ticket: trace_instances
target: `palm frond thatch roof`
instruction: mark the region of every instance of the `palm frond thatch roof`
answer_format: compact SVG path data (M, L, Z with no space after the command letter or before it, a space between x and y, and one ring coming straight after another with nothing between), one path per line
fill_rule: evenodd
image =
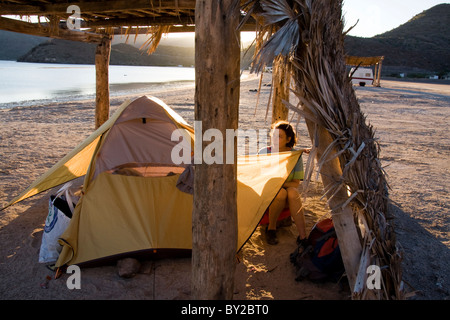
M0 29L37 35L79 41L100 43L105 36L109 37L114 34L124 34L128 36L144 33L152 35L146 44L150 53L156 49L162 34L168 32L169 28L173 27L172 31L192 31L195 17L195 0L143 0L125 1L121 0L113 1L77 1L55 0L50 1L40 0L29 1L21 0L7 1L0 2L0 11L2 15L14 15L28 18L29 22L15 21L7 17L0 17ZM75 16L78 20L80 30L68 30L68 18L73 19ZM38 22L33 21L30 17L38 17Z
M384 56L367 57L349 56L345 56L345 60L347 65L356 66L360 66L364 67L376 65L383 61L384 60Z
M71 5L75 5L79 7L84 23L83 27L87 28L104 27L111 27L133 25L133 26L146 25L182 24L193 23L195 14L195 0L139 0L127 1L123 0L113 1L77 1L55 0L50 1L40 0L26 1L28 0L18 0L10 1L6 0L1 2L0 6L2 15L14 15L29 16L36 15L57 18L60 20L65 20L74 12L67 9Z
M149 53L153 52L156 48L162 35L169 32L195 32L195 0L108 0L69 1L65 0L5 0L0 2L0 29L10 31L42 36L71 40L96 43L100 43L105 36L110 37L115 34L123 34L128 36L136 36L140 34L152 35L150 40L146 43ZM68 18L73 19L78 13L79 31L68 30ZM250 20L244 27L248 30L253 31L255 26L254 21ZM20 16L26 18L29 22L13 20L8 15ZM71 6L75 6L79 12L74 11ZM38 17L38 22L30 17Z

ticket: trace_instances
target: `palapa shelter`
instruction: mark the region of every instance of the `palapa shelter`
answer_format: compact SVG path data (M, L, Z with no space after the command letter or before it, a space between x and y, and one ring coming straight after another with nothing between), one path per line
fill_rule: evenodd
M347 56L345 57L346 63L347 65L357 67L361 66L362 67L370 67L374 66L374 80L373 85L379 87L380 87L380 79L381 75L382 61L384 60L384 56L366 57L351 56Z
M155 48L163 32L195 31L196 61L195 120L202 121L202 133L210 128L219 129L225 137L226 129L238 129L240 30L257 30L257 48L254 59L253 70L258 71L273 61L280 70L274 76L286 81L276 81L273 114L286 119L288 109L304 117L308 127L313 146L306 168L306 185L313 172L314 157L317 161L317 170L322 179L338 237L345 267L354 299L402 299L401 254L397 247L391 216L388 211L388 186L378 157L379 149L371 126L367 125L347 75L343 40L342 1L330 0L136 0L85 1L42 0L29 1L13 0L0 2L0 15L42 16L47 18L48 22L35 23L19 21L4 17L0 17L0 29L42 36L97 43L96 58L97 79L96 126L100 126L109 117L108 65L112 34L146 33L150 34L149 47ZM233 164L196 164L192 239L192 294L195 299L232 299L237 231L237 166L235 160ZM381 289L368 288L366 281L370 264L381 267ZM80 29L70 28L69 16L81 17ZM291 90L300 102L296 105L290 104L288 97ZM69 5L76 5L75 10L67 10ZM203 142L203 149L209 143Z

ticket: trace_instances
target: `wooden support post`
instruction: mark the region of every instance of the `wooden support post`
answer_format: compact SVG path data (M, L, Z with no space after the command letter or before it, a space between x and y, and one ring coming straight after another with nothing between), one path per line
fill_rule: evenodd
M378 87L379 85L378 71L379 69L379 63L376 63L374 67L374 77L373 86Z
M377 71L377 76L376 74L377 80L377 85L375 86L379 87L382 85L380 85L381 77L381 73L382 63L383 59L381 59L377 65L378 66Z
M352 209L348 206L342 207L349 197L346 189L343 188L332 197L328 202L332 213L332 217L338 239L342 257L350 286L353 289L357 276L362 249L354 218ZM316 125L305 118L308 129L311 138L318 148L317 161L321 158L327 148L333 141L329 132L322 127ZM320 174L325 190L339 182L342 175L339 159L335 158L322 166ZM335 150L328 157L330 160L335 154ZM314 141L314 136L319 141Z
M109 117L109 109L110 105L109 94L109 66L111 46L111 37L104 37L101 42L97 46L95 54L96 82L96 100L95 123L96 128L100 127L103 123L107 121Z
M196 127L196 144L203 136L203 132L209 129L218 129L224 139L223 150L214 149L216 154L223 151L223 164L205 164L205 146L211 143L202 142L201 154L196 150L195 158L203 158L201 164L195 164L194 185L194 207L192 215L192 274L191 283L193 299L231 299L233 294L237 244L237 148L235 139L231 150L225 147L226 128L236 130L238 126L240 80L240 57L239 34L236 30L239 22L239 6L231 7L237 2L233 0L197 0L196 5L195 61L196 75L195 106L195 120L201 121L202 129ZM227 153L233 150L234 163L225 164ZM214 143L220 137L215 137Z
M272 78L273 97L272 100L273 104L272 115L272 124L278 121L283 120L288 120L288 114L289 110L282 101L284 100L289 101L289 96L290 74L286 70L285 58L278 57L273 61Z

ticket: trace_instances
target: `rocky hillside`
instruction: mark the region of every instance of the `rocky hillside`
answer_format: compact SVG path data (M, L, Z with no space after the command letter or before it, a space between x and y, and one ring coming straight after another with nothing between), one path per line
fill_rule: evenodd
M34 47L39 44L47 41L49 38L34 36L12 32L0 30L0 60L11 60L16 61L18 57L19 57L25 54Z
M432 73L445 74L450 72L450 4L440 4L417 15L406 23L390 31L371 38L364 38L347 36L345 40L345 47L347 54L358 56L385 56L382 71L384 76L402 72L410 73L415 72L425 75ZM75 63L94 64L95 45L68 41L42 38L0 31L0 59L7 60L15 60L27 62ZM150 56L145 52L130 44L119 43L112 46L111 65L125 65L192 66L195 60L194 47L178 47L162 45ZM241 65L244 69L250 63L251 51L241 60Z
M166 66L178 66L180 65L190 67L194 65L195 57L195 52L194 48L167 46L159 45L155 52L150 55L147 54L145 50L141 50L131 45L120 43L112 46L111 53L110 64L115 65L143 65Z
M148 55L145 51L128 44L121 43L112 46L111 50L110 65L143 65L166 66L176 66L181 65L186 66L190 66L194 65L194 49L190 48L163 46L159 46L152 55ZM40 44L33 48L26 54L18 58L17 61L24 62L66 63L71 64L95 64L95 51L96 45L65 40L52 39Z
M394 69L388 67L395 67L399 70L404 69L416 70L424 72L446 73L450 71L450 4L440 4L417 15L406 23L390 31L371 38L363 38L347 36L345 40L345 47L348 54L358 56L385 56L382 70Z

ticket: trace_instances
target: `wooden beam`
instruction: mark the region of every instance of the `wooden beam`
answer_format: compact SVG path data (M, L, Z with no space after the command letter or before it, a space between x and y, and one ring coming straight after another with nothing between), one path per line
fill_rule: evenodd
M87 30L79 31L72 31L67 29L65 20L59 23L59 36L53 36L60 38L70 40L89 42L100 43L102 35L91 32L96 28L105 28L114 27L114 34L124 34L128 27L142 27L137 33L142 34L148 33L146 27L165 25L171 25L170 33L189 32L195 32L195 17L183 16L185 17L153 17L126 19L106 19L94 21L80 21L80 28ZM5 18L0 18L0 29L27 34L54 37L49 35L50 24L46 22L40 23L30 23L13 19ZM240 31L256 31L256 21L251 18L240 29ZM80 32L87 34L87 41L80 35ZM133 34L136 33L134 29ZM65 37L68 35L69 39ZM95 37L98 35L98 39Z
M195 32L195 25L172 25L170 29L169 33L180 33ZM256 25L245 25L244 27L239 30L242 32L255 32L256 30ZM126 33L126 28L119 27L114 29L114 34L117 35L122 35ZM143 27L140 27L140 29L137 33L140 34L148 34L148 32L144 25ZM129 34L133 35L136 34L135 30L134 30Z
M172 29L178 28L182 29L183 28L189 29L189 31L177 31L180 32L195 32L195 16L182 15L178 16L150 16L142 18L128 18L106 19L100 19L93 21L80 21L80 28L122 27L131 26L136 27L140 26L142 27L164 25L170 25L174 27ZM257 24L253 18L249 18L247 22L241 27L240 31L256 31Z
M201 122L203 128L196 128L196 143L202 143L201 152L195 152L196 162L203 157L201 164L195 164L194 185L194 207L192 215L192 272L191 283L193 299L231 299L233 295L237 242L237 154L236 138L232 142L232 148L226 148L226 142L220 150L215 149L215 153L222 153L223 164L207 164L203 151L209 144L201 141L204 132L209 129L217 129L225 140L227 129L237 130L238 124L240 81L240 57L239 34L236 30L239 22L239 7L234 5L236 0L197 0L196 11L195 58L196 76L195 105L195 119ZM225 164L229 151L233 152L233 162Z
M93 1L53 3L38 5L6 4L0 3L0 11L2 15L39 15L43 16L52 15L59 15L68 16L67 9L68 5L77 5L81 11L81 15L88 13L104 13L137 10L146 10L150 9L155 11L169 9L175 10L190 9L195 10L195 0L159 0L155 1L145 0L116 0L114 1Z
M8 18L0 17L0 29L3 30L27 34L31 35L49 37L53 38L77 41L93 43L101 43L105 35L101 34L92 33L81 31L77 31L66 29L58 28L55 30L48 25L49 24L40 26L40 25L36 23L30 23L18 20Z
M375 66L377 66L376 71L376 81L375 85L376 87L380 87L381 85L380 86L381 77L381 73L382 63L383 59L381 59L379 63Z
M101 43L97 45L95 56L96 78L96 100L95 123L95 127L96 129L109 119L109 114L110 103L109 96L109 66L111 46L111 38L104 38Z
M191 33L195 32L195 25L187 25L183 26L171 26L169 33L184 33L191 32ZM135 35L136 33L141 34L148 34L148 31L146 27L139 27L139 30L136 31L137 28L133 28L131 32L130 30L130 35ZM128 31L126 27L120 27L114 29L114 35L125 35Z
M83 28L106 27L138 26L147 26L170 25L181 25L194 24L195 22L194 17L188 16L180 16L176 17L172 16L168 16L156 17L150 16L148 17L144 17L109 19L105 20L101 19L94 21L81 21L80 25L82 29Z

